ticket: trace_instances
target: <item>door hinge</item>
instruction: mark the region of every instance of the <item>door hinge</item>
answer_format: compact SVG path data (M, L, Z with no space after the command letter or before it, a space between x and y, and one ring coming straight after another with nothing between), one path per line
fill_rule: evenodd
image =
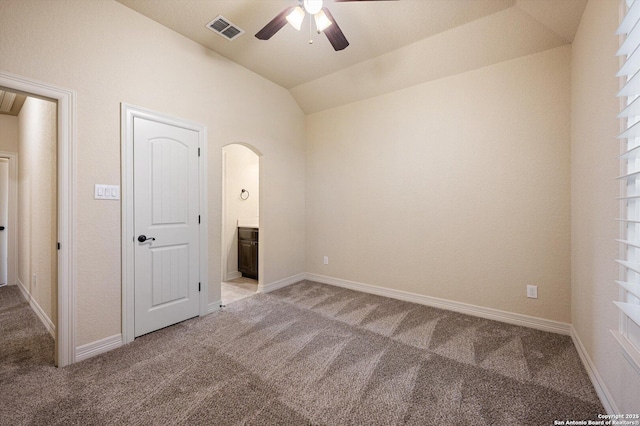
M60 242L57 242L57 250L60 250L61 246Z
M199 158L201 154L201 150L199 146L198 148L198 156Z
M200 225L201 221L201 217L202 216L198 215L198 222Z
M199 290L198 290L200 293L201 289L201 284L199 281L198 285L199 283L199 288L198 286Z

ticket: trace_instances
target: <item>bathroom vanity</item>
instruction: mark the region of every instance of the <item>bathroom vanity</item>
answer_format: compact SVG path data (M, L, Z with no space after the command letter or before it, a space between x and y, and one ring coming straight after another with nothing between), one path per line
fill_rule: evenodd
M242 227L238 226L238 271L242 273L242 276L252 278L258 280L258 249L259 245L258 241L259 231L258 227Z

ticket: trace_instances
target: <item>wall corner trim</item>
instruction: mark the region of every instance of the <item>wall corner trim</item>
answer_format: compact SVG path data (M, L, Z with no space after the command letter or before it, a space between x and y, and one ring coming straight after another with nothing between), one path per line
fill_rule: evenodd
M590 358L575 329L572 324L570 334L585 369L594 387L597 394L607 413L608 414L618 414L621 412L616 405L614 400L598 371L595 365Z
M76 348L75 359L78 362L120 347L123 345L122 334L118 334L91 343L79 346Z
M316 274L306 273L306 279L308 280L368 293L424 305L497 321L536 329L564 335L571 335L571 324L515 313L465 303L423 295L356 282Z

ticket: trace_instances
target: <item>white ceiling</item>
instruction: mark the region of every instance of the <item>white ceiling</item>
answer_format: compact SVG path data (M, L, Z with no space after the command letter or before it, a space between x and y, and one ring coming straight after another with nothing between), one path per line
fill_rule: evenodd
M253 35L284 9L297 4L297 0L117 0L130 8L290 90L304 111L309 113L461 72L571 43L579 24L587 0L430 0L360 1L341 3L325 0L327 6L349 41L351 45L341 52L335 52L324 35L312 33L314 44L309 44L308 18L300 32L287 25L268 41L257 40ZM247 32L231 42L206 28L206 24L220 14Z

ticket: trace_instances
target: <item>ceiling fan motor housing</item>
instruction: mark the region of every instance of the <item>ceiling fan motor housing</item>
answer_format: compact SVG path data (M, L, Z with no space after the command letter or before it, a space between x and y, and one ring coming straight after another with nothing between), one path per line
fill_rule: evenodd
M322 9L323 5L323 0L304 0L303 3L305 9L309 14L314 15L320 11Z

